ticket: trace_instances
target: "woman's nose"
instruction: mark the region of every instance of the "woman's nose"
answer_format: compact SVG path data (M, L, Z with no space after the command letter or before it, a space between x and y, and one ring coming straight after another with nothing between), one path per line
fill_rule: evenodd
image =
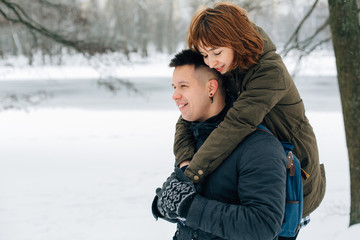
M217 62L215 58L213 57L208 56L208 64L207 64L210 68L214 68L215 67Z

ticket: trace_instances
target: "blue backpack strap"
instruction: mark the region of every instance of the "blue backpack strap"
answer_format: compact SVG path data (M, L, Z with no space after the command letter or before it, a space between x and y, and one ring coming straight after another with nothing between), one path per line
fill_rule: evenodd
M263 125L261 124L260 123L257 127L258 130L262 130L263 131L268 132L268 133L273 135L271 131Z
M301 223L303 207L303 194L302 175L300 161L293 155L291 150L286 150L287 146L283 145L285 150L286 156L288 162L287 169L286 192L286 199L284 220L282 226L279 236L287 237L291 237L295 236L299 229Z
M280 141L287 155L289 154L289 151L293 151L294 147L295 146L291 143L286 141ZM260 123L257 127L258 130L264 131L268 133L273 135L271 131L263 125L261 124ZM306 180L308 179L310 175L303 169L301 167L301 174L304 180ZM291 163L289 158L287 156L288 164L289 165ZM292 155L292 152L291 153Z
M282 141L281 143L284 149L287 161L287 165L286 167L287 171L286 186L286 198L285 211L284 218L281 230L278 236L287 237L294 237L298 232L302 217L303 203L303 191L302 180L301 176L302 174L300 162L292 152L294 146L291 142ZM264 131L268 133L273 135L270 130L265 127L265 126L260 124L257 127L258 130Z
M280 141L285 151L288 151L286 150L291 151L294 149L294 145L292 143L285 141Z

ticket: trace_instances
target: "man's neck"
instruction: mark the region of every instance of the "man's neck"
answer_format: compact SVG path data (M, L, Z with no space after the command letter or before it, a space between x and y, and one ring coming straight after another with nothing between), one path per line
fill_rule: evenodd
M218 107L214 107L214 115L206 120L201 122L192 122L190 127L193 132L194 138L195 136L196 148L197 151L200 148L207 138L211 133L224 118L225 117L227 112L231 106L231 101L229 98L229 101L224 101L216 103ZM213 105L216 102L214 101Z
M209 116L210 115L211 117L209 118L216 116L223 110L226 105L226 103L225 98L221 98L217 99L214 99L214 100L211 107L210 112Z

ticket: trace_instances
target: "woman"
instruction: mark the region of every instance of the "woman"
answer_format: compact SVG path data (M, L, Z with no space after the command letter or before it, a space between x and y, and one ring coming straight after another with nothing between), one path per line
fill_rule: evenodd
M200 8L193 17L187 35L187 43L189 48L202 54L206 64L223 74L224 82L228 92L237 98L225 118L212 133L200 149L195 154L194 141L187 121L180 118L177 124L175 137L174 150L178 166L182 167L188 165L185 171L186 175L195 182L200 182L210 173L214 171L249 134L256 130L256 125L263 124L281 141L289 141L295 145L294 152L301 162L302 167L309 175L304 184L304 200L303 217L307 216L318 207L325 194L325 175L323 165L319 163L317 144L313 130L305 114L304 106L297 89L280 56L275 53L276 48L265 32L249 20L245 10L232 3L218 3L212 8Z

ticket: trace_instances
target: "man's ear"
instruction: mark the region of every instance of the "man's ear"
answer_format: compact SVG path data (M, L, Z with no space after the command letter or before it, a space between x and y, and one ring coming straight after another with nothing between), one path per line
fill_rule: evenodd
M216 91L217 92L219 85L217 80L216 79L213 79L209 80L207 84L209 93L210 94L211 92L212 96L215 95Z

